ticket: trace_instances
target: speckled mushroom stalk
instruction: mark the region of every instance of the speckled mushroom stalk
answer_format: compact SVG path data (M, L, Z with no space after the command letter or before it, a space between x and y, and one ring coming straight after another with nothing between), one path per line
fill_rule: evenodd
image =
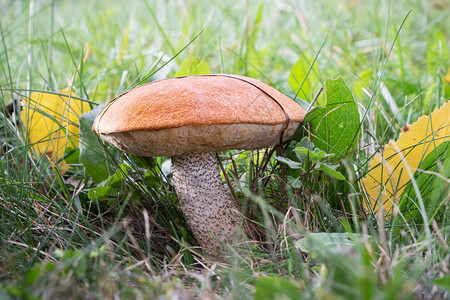
M204 248L207 255L212 256L220 255L221 242L231 245L233 241L238 235L239 227L240 211L223 184L218 168L218 160L215 152L207 152L205 153L191 153L172 157L172 168L174 185L179 202L187 223L199 244Z

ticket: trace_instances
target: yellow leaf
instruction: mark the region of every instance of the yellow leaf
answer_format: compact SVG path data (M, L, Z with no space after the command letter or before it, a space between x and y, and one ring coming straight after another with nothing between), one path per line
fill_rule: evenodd
M365 208L377 212L381 203L384 210L387 214L392 213L393 206L398 203L398 200L410 178L407 168L409 167L412 175L417 169L421 161L435 148L442 143L449 140L450 106L448 101L440 108L433 111L430 117L425 115L421 117L412 125L405 125L397 141L392 141L387 145L384 146L384 151L382 155L378 153L374 156L370 163L369 172L362 181L362 184L367 193L369 202L365 202Z
M22 99L23 108L21 114L21 119L25 129L27 138L32 150L39 155L45 154L55 162L64 157L64 153L66 148L70 147L74 148L78 147L79 132L78 121L79 115L90 110L89 103L73 98L79 97L68 88L57 93L35 92L31 94L29 98ZM61 170L68 170L68 165L62 161Z

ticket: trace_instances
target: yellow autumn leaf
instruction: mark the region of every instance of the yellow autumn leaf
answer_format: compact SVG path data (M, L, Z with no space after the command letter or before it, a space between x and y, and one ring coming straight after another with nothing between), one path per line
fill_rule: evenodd
M79 132L78 119L81 114L90 110L89 103L74 98L79 96L67 89L58 91L58 93L34 92L27 98L22 99L22 103L21 120L26 131L26 136L31 147L34 152L39 155L45 154L55 162L64 157L65 150L69 147L75 148L78 147ZM64 161L61 166L61 170L67 170L68 166Z
M374 156L370 163L369 172L362 181L362 185L366 192L369 200L364 202L366 210L377 212L381 203L384 210L387 214L392 213L393 206L398 203L399 198L410 179L409 173L414 174L423 159L440 144L448 140L450 131L449 125L450 121L450 105L448 101L440 108L433 111L430 116L422 116L412 125L404 127L397 141L390 141L390 143L384 146L384 151L382 155L378 153ZM409 166L410 172L407 171Z

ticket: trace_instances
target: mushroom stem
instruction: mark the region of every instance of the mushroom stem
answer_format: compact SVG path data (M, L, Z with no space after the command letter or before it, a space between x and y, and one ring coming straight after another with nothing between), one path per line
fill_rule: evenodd
M172 163L173 179L177 196L188 226L194 235L200 246L204 248L208 256L216 256L220 254L220 243L232 244L238 233L240 215L240 210L225 188L218 169L218 160L214 152L208 152L204 153L190 153L172 157Z

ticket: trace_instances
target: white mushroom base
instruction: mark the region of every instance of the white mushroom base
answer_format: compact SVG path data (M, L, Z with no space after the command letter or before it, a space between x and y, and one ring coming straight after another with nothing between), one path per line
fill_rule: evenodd
M239 228L239 220L241 216L239 209L225 188L218 169L218 160L215 152L208 152L204 153L192 153L172 157L172 163L173 179L177 196L182 210L188 225L200 246L204 248L208 256L216 257L220 255L221 243L231 245L238 234Z

